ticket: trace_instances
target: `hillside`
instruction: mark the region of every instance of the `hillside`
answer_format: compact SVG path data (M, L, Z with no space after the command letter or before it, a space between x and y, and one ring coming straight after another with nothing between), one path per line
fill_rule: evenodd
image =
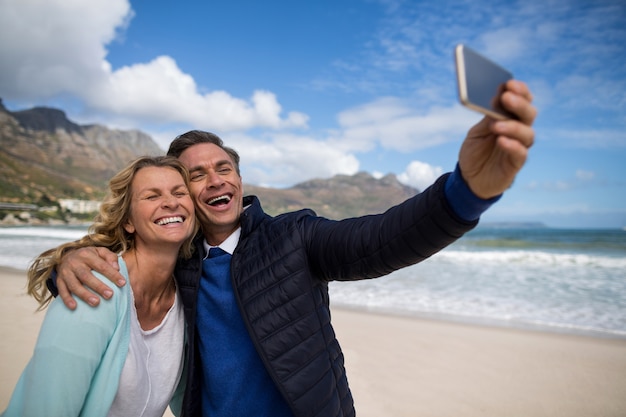
M16 112L9 112L0 101L0 201L39 204L43 201L55 201L61 198L92 199L101 199L108 179L129 161L140 155L156 155L164 153L149 136L139 131L112 130L100 125L78 125L68 120L64 112L60 110L42 107Z
M367 173L359 173L353 176L337 175L329 179L316 179L301 183L287 189L274 189L245 185L244 189L247 194L258 195L266 212L273 215L303 208L311 208L319 215L333 219L339 219L370 214L381 213L393 205L397 204L416 194L417 190L399 183L394 175L388 175L380 179L375 178Z
M148 135L139 131L112 130L100 125L78 125L68 119L63 111L51 108L39 107L28 110L9 112L0 101L0 202L35 204L41 206L46 206L63 198L99 200L103 197L108 179L129 161L140 155L155 155L165 153ZM392 175L377 179L366 173L359 173L353 176L339 175L332 178L311 180L286 189L275 189L244 185L245 193L259 196L265 210L272 215L303 208L311 208L320 215L335 219L379 213L417 193L416 189L403 185Z

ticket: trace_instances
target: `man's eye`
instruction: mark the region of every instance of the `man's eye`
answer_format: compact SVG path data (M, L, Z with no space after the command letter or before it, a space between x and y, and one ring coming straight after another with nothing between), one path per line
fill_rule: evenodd
M201 180L204 176L204 174L198 173L199 174L194 174L190 176L191 181L196 181Z

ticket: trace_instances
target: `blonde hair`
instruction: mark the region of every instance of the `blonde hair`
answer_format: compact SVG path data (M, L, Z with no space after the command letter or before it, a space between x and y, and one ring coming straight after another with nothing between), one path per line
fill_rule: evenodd
M137 171L147 167L168 167L174 169L180 173L189 189L189 173L182 163L176 158L169 156L160 156L154 157L144 156L133 161L125 168L116 174L109 182L109 190L100 207L99 212L88 230L88 234L79 240L67 243L46 251L39 255L30 266L27 273L28 279L27 292L39 302L39 309L43 309L52 299L52 295L46 285L46 281L50 274L60 263L63 257L67 252L80 248L94 246L106 248L115 253L123 252L134 248L134 235L126 231L124 227L128 219L132 197L130 188ZM193 249L193 238L198 230L197 223L194 223L194 233L183 244L178 255L186 259L191 257Z

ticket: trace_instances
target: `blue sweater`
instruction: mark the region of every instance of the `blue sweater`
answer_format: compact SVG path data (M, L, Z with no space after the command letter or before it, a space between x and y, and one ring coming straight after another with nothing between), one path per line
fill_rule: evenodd
M198 298L198 349L202 358L202 414L206 416L246 417L250 415L280 417L292 416L290 409L271 379L252 343L238 308L230 277L230 269L231 255L218 248L212 248L209 257L204 260L202 277Z

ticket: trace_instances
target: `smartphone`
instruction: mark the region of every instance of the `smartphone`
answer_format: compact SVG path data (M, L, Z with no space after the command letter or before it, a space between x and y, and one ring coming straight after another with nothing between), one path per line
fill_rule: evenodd
M504 88L506 81L513 78L513 74L463 44L456 45L455 52L456 69L459 99L464 106L496 119L517 119L517 117L503 108L500 102L500 96Z

